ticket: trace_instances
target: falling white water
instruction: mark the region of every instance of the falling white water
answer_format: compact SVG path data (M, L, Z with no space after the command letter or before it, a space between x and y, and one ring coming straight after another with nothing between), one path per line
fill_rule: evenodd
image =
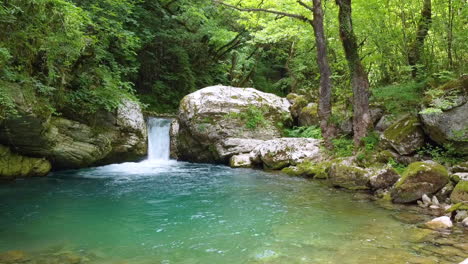
M148 123L148 160L170 160L170 137L169 133L171 120L170 119L156 118L149 118Z

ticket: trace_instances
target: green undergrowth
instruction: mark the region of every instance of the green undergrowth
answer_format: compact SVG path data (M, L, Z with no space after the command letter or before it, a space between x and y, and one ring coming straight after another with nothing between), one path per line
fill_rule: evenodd
M421 99L424 95L424 87L426 86L426 82L409 82L407 83L398 84L375 88L373 89L371 101L380 105L384 107L387 113L398 115L402 113L415 112L419 109L419 106L421 102Z
M416 152L421 156L429 156L433 160L439 163L448 165L450 166L462 162L468 158L457 151L452 144L445 144L442 146L438 146L430 144L425 145Z
M315 126L306 126L302 127L294 127L291 129L285 129L283 134L287 137L300 138L307 138L322 139L322 135L321 130L319 127Z
M230 118L242 120L247 128L253 130L259 127L263 127L268 125L269 121L265 119L265 116L267 112L267 109L261 108L254 106L250 106L244 111L239 113L233 112L230 113L225 117Z

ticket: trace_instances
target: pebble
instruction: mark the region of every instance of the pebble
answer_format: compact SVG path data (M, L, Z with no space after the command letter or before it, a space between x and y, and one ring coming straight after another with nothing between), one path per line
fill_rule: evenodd
M434 219L430 221L425 224L426 226L427 227L434 230L445 229L451 228L453 225L449 217L447 216L443 216Z

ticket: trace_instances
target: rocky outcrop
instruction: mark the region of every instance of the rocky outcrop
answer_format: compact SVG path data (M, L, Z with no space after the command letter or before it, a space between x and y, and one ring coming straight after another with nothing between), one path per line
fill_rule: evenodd
M259 142L251 140L268 140L281 137L283 127L292 124L292 117L289 110L291 105L288 100L269 93L264 93L251 88L239 88L224 86L214 86L202 89L188 95L181 101L178 115L179 125L179 131L177 135L177 147L179 155L179 159L188 161L201 162L228 163L231 156L250 152Z
M424 162L419 162L411 163L403 174L401 179L396 184L391 192L392 200L397 203L406 203L413 202L420 199L424 194L429 195L434 194L445 186L449 181L449 176L445 167L432 161L428 161Z
M418 149L424 145L424 134L419 121L416 117L406 116L395 123L385 130L381 137L383 143L387 144L397 151L401 155L408 155L414 153Z
M3 121L0 127L0 143L10 147L13 151L22 155L41 158L45 158L51 162L54 169L80 168L95 165L120 162L138 159L146 154L147 135L146 126L140 106L135 102L126 99L114 112L99 112L91 117L74 120L63 117L59 117L39 111L34 103L35 98L26 98L19 87L14 86L11 92L15 94L15 102L17 106L18 115Z
M178 140L177 142L178 137L177 136L179 132L179 123L178 119L173 119L170 126L170 130L169 134L170 138L170 158L173 159L178 159L179 155L178 148Z
M238 155L235 155L230 158L230 166L233 168L252 168L253 166L253 164L250 157L250 154L242 154Z
M11 152L10 149L4 146L0 145L0 179L22 178L27 177L38 177L47 175L51 169L51 164L47 160L40 158L34 158L22 156Z
M468 204L468 181L462 181L459 181L452 192L450 198L452 202L452 203L467 202Z

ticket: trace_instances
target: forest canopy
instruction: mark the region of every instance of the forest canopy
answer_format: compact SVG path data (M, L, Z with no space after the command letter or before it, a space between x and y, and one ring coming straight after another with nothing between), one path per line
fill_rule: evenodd
M312 26L306 21L282 14L293 14L312 20L311 1L281 0L191 0L2 0L0 5L0 79L2 88L15 83L47 103L44 111L71 116L82 116L101 110L113 110L124 97L139 101L150 111L175 112L181 98L191 92L209 85L222 84L240 87L250 87L284 96L292 92L307 95L312 99L318 96L320 84L320 73L316 60L316 44ZM468 9L466 0L405 1L353 0L352 5L352 23L360 60L368 77L373 101L401 98L412 102L427 90L467 72L468 32ZM333 87L331 101L342 108L350 108L352 95L347 59L340 38L339 1L326 0L321 3L324 16L323 24ZM0 89L0 119L14 113L14 106L6 88ZM424 19L424 9L430 4L430 16ZM276 12L250 12L249 9L262 9ZM400 111L397 105L391 111Z

